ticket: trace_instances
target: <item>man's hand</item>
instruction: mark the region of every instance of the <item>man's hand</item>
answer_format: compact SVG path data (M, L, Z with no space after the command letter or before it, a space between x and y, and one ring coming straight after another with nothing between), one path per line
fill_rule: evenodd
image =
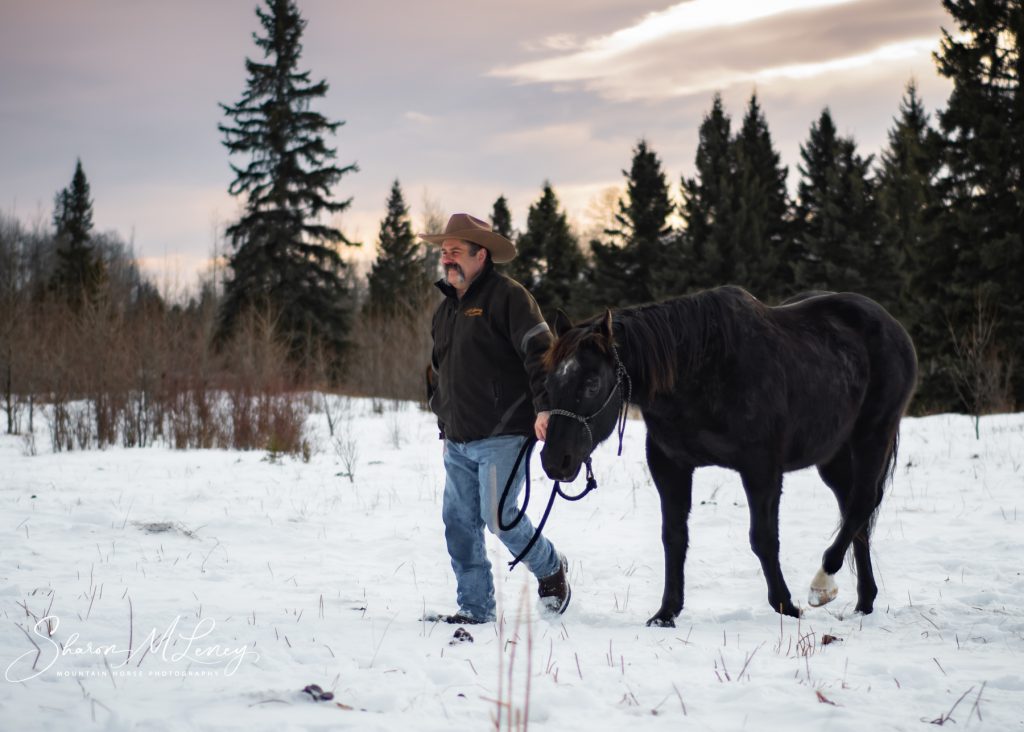
M535 422L535 434L538 440L544 441L546 438L546 434L550 413L547 411L543 411L537 414Z

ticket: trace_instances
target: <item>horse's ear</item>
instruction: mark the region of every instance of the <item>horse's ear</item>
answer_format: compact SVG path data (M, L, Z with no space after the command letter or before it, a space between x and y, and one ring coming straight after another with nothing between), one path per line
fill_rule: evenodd
M572 328L572 324L569 318L563 310L557 308L552 325L552 328L556 337L559 337Z
M600 333L609 343L614 343L612 326L613 328L612 312L610 308L606 310L605 317L601 320Z

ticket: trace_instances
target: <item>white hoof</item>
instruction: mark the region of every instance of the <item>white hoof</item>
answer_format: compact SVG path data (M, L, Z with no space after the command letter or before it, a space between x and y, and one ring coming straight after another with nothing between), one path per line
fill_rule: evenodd
M808 602L811 607L820 607L830 602L836 598L838 594L838 587L832 575L826 574L822 567L812 580L808 597Z

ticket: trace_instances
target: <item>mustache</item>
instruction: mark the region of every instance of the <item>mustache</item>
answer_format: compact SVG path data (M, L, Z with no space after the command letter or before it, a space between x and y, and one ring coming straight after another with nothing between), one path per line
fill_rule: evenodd
M454 263L444 264L444 271L446 275L452 270L455 270L460 277L464 278L464 273L461 267L457 264Z

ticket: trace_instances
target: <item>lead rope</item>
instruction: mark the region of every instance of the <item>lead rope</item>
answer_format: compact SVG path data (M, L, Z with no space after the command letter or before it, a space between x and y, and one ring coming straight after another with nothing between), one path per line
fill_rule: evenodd
M616 372L618 383L617 388L621 389L621 384L623 380L626 385L626 398L622 401L620 414L617 419L618 447L617 456L621 457L622 453L624 433L626 425L629 404L631 400L631 390L632 392L631 380L626 370L624 365L619 357L617 350L613 342L612 350L616 360Z
M498 504L498 523L500 531L509 531L519 524L526 512L530 498L531 479L530 474L530 459L537 439L531 436L524 443L511 470ZM561 489L559 481L555 481L542 517L526 547L508 564L510 572L535 545L549 517L556 495L570 502L579 501L598 486L592 468L592 460L589 455L584 461L586 472L586 487L576 495L568 495ZM631 381L613 344L612 348L617 363L616 372L617 381L616 390L620 390L624 380L626 386L626 397L623 401L616 422L618 441L617 455L621 457L629 402L631 398ZM523 505L513 520L507 524L503 521L504 507L516 474L525 455L526 460L524 498ZM582 418L572 413L553 410L582 422L593 442L588 422L589 418ZM604 409L604 404L594 416Z

